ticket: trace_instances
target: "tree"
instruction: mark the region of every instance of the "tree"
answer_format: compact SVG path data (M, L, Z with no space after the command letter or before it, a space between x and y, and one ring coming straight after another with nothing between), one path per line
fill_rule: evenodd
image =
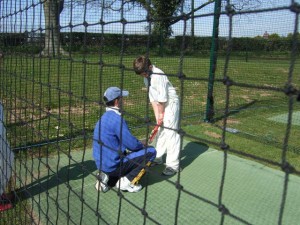
M280 34L274 33L269 35L269 39L274 40L279 40L281 37L278 35Z
M216 0L209 0L203 1L199 4L200 1L191 0L190 7L186 0L150 0L152 1L146 0L132 0L127 2L139 3L148 13L152 18L154 22L154 26L153 33L163 34L163 38L169 37L172 33L171 25L172 25L178 22L183 18L177 17L180 11L182 13L184 6L192 8L186 13L186 17L193 16L197 12L207 6L216 2ZM251 1L247 0L232 0L230 3L232 7L235 11L240 11L246 9L254 9L258 8L262 4L262 0L255 0ZM228 0L220 0L223 2L223 6L227 5ZM194 6L195 2L198 2L199 6L198 7ZM193 34L194 27L191 28ZM193 17L192 21L193 24Z
M150 1L144 0L139 0L136 2L139 2L142 7L147 11L151 18L155 21L153 31L154 34L161 34L164 38L169 37L172 33L171 26L173 23L173 16L180 10L178 10L182 4L183 4L184 0L163 0L165 1L157 0L152 0L150 5Z
M64 4L71 4L74 6L88 4L93 7L101 7L108 12L109 10L116 11L124 10L124 6L126 5L134 7L137 4L146 10L150 18L153 22L153 29L152 33L155 34L160 35L163 40L172 34L172 25L182 20L182 17L178 16L179 12L182 13L184 8L188 5L185 0L126 0L122 1L116 0L108 0L104 1L96 0L44 0L43 4L45 17L45 48L40 54L46 56L55 56L68 54L61 48L60 35L60 15L64 8ZM233 0L231 3L236 11L241 10L247 6L251 8L258 7L262 0L248 1L250 0ZM187 18L191 16L208 5L215 3L215 0L205 0L200 6L196 7L193 6L185 16ZM132 9L129 6L127 10Z
M68 53L63 49L61 45L60 34L60 15L64 8L65 4L68 6L73 5L70 7L75 7L79 5L89 4L92 7L101 7L101 0L44 0L43 4L45 20L45 46L43 50L40 54L44 56L50 56L55 57L61 55L67 55ZM109 0L110 4L117 0L111 1Z
M64 7L64 0L46 0L43 4L45 19L45 45L43 50L41 53L42 56L50 56L55 57L59 55L65 55L67 54L63 49L61 45L60 38L60 15Z
M137 0L133 2L138 2L148 13L153 20L154 24L153 33L156 34L162 35L163 39L169 37L172 33L171 25L175 24L183 18L179 17L175 17L181 12L183 8L188 6L185 0L163 0L165 1L157 0L148 1L146 0ZM206 6L214 2L215 1L209 0L198 7L194 8L194 3L190 12L186 14L186 17L193 15L196 12Z

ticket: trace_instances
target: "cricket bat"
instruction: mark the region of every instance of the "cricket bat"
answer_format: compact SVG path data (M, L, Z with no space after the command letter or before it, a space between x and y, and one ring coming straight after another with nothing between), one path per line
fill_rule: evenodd
M160 121L154 128L151 133L149 137L148 142L149 144L152 143L158 132L159 128L162 124L162 121Z

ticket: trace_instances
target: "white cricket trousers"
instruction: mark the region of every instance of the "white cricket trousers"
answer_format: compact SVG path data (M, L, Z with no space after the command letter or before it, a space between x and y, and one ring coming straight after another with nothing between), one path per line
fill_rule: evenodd
M157 136L156 149L157 153L156 158L161 159L166 152L166 166L174 169L175 170L179 170L179 164L180 142L180 136L177 132L179 121L179 102L178 98L175 99L170 99L168 103L166 103L165 112L164 114L163 125L164 128L160 128Z

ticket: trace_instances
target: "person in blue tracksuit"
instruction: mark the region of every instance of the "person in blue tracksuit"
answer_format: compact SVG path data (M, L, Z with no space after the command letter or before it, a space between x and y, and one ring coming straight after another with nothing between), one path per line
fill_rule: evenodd
M134 136L131 133L120 111L121 106L123 101L123 97L128 96L128 91L115 87L109 87L105 92L103 97L107 107L105 112L95 126L93 138L93 155L98 171L99 169L98 179L95 186L97 190L105 192L109 190L109 188L115 186L119 188L123 191L136 192L140 191L142 187L138 182L145 172L145 167L150 165L156 156L156 151L154 147L146 146Z

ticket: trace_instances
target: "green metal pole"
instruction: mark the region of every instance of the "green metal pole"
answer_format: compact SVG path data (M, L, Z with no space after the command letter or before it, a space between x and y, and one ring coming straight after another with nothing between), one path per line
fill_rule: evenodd
M194 0L192 0L191 3L192 10L191 21L191 31L192 43L192 47L194 43L194 35L195 37L194 30L194 25L195 27L194 20Z
M212 38L212 42L210 54L210 68L208 82L208 90L207 97L206 112L204 121L209 122L211 122L214 116L214 102L213 91L215 74L217 63L218 40L219 30L219 21L221 9L221 0L215 0L214 16L213 29Z

